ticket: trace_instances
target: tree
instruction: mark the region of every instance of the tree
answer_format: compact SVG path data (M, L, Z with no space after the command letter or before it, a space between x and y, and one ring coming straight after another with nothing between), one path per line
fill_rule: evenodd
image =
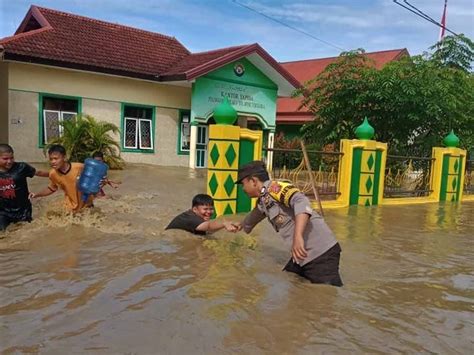
M315 120L303 128L307 141L323 144L337 142L342 138L354 138L354 130L366 116L375 129L377 140L389 143L390 153L430 156L432 146L437 146L452 128L460 138L462 146L467 148L473 145L474 127L474 79L471 72L464 70L465 64L454 65L453 61L441 61L440 52L436 54L403 58L388 64L378 71L364 55L363 49L341 54L337 61L330 65L318 76L307 83L295 94L303 96L302 105L306 107L314 114ZM445 58L457 58L447 54Z
M450 67L456 69L462 70L470 73L474 59L474 42L462 34L458 36L447 36L428 49L434 51L431 57L433 60L439 62L441 65Z
M124 167L124 162L120 155L120 146L110 134L118 134L119 131L117 126L111 123L101 121L97 121L94 117L87 115L80 115L72 120L63 121L63 135L50 142L46 149L53 144L60 144L64 146L70 159L77 162L83 162L86 158L90 157L97 152L102 152L104 155L104 159L111 169L120 169Z

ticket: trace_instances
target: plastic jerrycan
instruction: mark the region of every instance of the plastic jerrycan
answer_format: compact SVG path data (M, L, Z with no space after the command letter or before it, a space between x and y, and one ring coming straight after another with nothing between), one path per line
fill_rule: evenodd
M82 194L82 199L85 203L89 197L89 195L98 193L100 189L100 183L103 178L107 175L108 166L104 163L100 161L91 158L87 158L84 163L84 167L81 175L79 179L78 189Z

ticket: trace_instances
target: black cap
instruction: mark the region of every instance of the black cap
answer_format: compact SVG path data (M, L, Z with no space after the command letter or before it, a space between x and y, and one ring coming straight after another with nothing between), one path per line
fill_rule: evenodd
M238 173L237 180L234 184L240 184L244 178L255 175L259 175L265 173L267 173L265 165L265 163L261 161L253 161L243 165L238 169Z

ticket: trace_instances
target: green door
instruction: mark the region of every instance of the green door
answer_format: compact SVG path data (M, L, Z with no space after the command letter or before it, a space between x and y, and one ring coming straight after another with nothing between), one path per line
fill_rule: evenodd
M239 167L245 164L254 160L254 148L255 142L253 141L243 139L240 141L239 158ZM245 193L242 188L242 185L238 185L237 196L237 213L250 211L252 208L251 204L251 200Z

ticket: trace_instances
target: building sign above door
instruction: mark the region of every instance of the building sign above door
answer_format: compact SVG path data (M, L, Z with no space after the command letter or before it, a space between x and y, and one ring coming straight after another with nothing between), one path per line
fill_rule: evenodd
M214 109L226 97L238 113L256 117L260 122L264 128L274 128L276 116L277 87L254 66L250 62L242 60L222 68L203 77L198 78L193 85L192 96L191 115L192 121L205 122L211 116Z

